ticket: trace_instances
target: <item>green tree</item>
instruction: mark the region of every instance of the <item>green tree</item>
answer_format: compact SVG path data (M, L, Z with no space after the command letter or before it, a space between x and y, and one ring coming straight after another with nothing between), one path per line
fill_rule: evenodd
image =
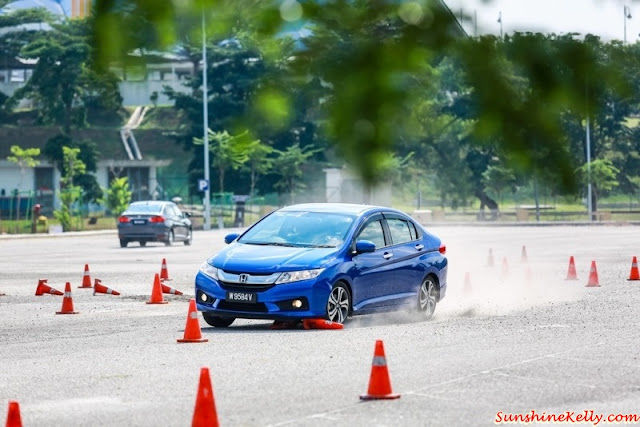
M20 181L18 187L16 211L16 220L19 220L20 216L20 192L24 177L25 172L27 168L33 168L41 162L35 158L40 155L40 148L29 148L23 149L17 145L12 145L10 148L11 155L7 157L7 160L19 166L20 170Z
M80 186L74 184L74 178L85 173L86 167L84 163L78 157L81 149L68 147L64 146L63 149L64 172L60 181L60 197L61 205L60 209L54 211L54 215L60 222L65 232L71 230L73 215L73 205L81 198L82 190Z
M600 196L617 187L619 183L616 178L617 174L620 172L609 159L597 159L588 164L583 164L577 171L585 189L590 182L592 186L593 198L594 202L592 206L594 212L597 212L597 201Z
M247 166L250 176L250 184L249 195L253 197L256 193L256 187L260 177L270 172L273 165L273 160L270 156L275 152L274 148L269 145L263 143L259 140L254 140L248 148L248 157Z
M248 132L244 132L240 134L232 136L227 131L215 132L209 129L208 135L211 159L211 166L216 169L218 174L219 188L220 193L224 193L224 181L226 169L237 170L249 160L249 150L252 145L253 141L248 139ZM194 138L194 144L201 145L204 143L202 138Z
M503 200L502 198L504 191L509 189L513 192L515 190L516 176L512 170L498 163L493 162L482 174L483 179L483 183L487 189L495 194L498 200L500 200L500 204L502 204Z
M117 222L118 218L126 209L131 201L132 193L129 188L128 177L120 177L112 180L108 189L106 189L104 193L105 197L101 200L115 217Z
M273 161L273 170L280 178L275 185L275 188L288 195L289 203L294 203L296 191L305 188L305 184L301 179L303 176L303 165L316 153L321 150L308 146L302 149L299 144L295 144L288 147L283 151L277 151L277 156Z

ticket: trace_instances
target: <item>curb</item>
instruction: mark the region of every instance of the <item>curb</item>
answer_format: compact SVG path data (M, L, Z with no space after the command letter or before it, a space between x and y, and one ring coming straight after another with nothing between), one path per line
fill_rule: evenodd
M71 237L87 237L99 235L106 235L117 234L117 229L110 229L108 230L82 231L71 232L55 233L51 234L47 233L23 234L0 234L0 240L34 239L44 238Z

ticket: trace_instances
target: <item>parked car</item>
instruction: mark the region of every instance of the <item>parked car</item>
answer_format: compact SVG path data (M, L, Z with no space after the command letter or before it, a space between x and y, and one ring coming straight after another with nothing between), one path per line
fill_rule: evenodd
M192 224L188 214L182 212L175 203L166 201L139 201L131 203L118 219L118 235L121 247L127 247L129 242L136 241L143 247L149 242L162 242L169 247L175 242L181 241L186 245L190 245L193 239Z
M343 323L349 316L403 309L413 311L422 319L431 319L438 303L445 295L448 262L445 256L446 248L438 237L430 233L403 212L389 208L350 204L302 204L283 208L268 215L241 234L233 233L224 237L228 246L205 261L196 276L195 287L197 306L207 324L217 327L227 327L237 318L296 321L308 318L321 318Z

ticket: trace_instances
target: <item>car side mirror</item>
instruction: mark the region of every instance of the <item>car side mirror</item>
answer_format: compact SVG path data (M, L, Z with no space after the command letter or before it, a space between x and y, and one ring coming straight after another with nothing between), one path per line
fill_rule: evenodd
M231 233L227 235L226 235L224 239L225 243L228 244L229 244L236 240L239 236L239 234L237 233Z
M365 253L370 253L375 252L376 248L375 244L373 242L366 240L360 240L356 242L355 252L358 254Z

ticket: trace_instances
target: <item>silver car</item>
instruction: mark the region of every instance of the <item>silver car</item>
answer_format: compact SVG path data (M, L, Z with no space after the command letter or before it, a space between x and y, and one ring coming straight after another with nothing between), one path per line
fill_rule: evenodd
M118 235L121 247L126 247L130 241L138 241L143 248L147 242L163 242L167 247L180 240L186 245L190 245L193 237L192 224L188 214L183 213L175 203L166 201L139 201L130 204L118 219Z

